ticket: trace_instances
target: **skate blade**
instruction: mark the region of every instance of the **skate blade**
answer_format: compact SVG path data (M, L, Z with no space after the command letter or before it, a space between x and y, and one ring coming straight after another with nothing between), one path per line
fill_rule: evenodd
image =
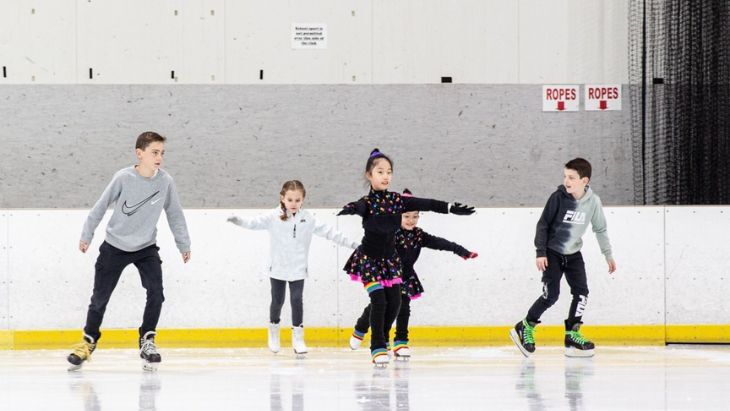
M72 372L80 370L83 366L83 361L82 363L77 365L72 364L71 363L67 369L67 371Z
M307 352L299 353L295 352L295 358L298 359L305 359L306 357Z
M386 369L388 365L388 363L374 363L374 368L377 369Z
M158 368L158 364L160 363L151 363L144 360L143 359L142 366L143 370L149 372L156 372Z
M410 356L396 355L396 361L407 362L410 360Z
M510 337L513 342L524 356L529 359L531 353L524 348L520 342L520 341L519 337L517 333L514 329L510 329Z
M586 350L582 350L572 347L568 347L565 351L565 355L566 357L577 358L586 358L593 357L594 355L594 349Z

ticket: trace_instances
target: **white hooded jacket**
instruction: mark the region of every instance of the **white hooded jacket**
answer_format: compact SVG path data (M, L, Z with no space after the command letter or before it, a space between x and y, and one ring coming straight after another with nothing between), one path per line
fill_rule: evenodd
M283 210L279 206L270 212L251 219L243 219L237 216L228 219L233 223L242 227L255 230L268 230L270 239L270 255L267 267L268 275L272 278L285 281L296 281L304 279L308 276L308 258L310 245L313 233L327 239L343 247L357 248L360 244L350 240L343 234L327 224L318 222L314 216L306 210L302 209L295 215L287 212L288 217L286 221L281 220Z

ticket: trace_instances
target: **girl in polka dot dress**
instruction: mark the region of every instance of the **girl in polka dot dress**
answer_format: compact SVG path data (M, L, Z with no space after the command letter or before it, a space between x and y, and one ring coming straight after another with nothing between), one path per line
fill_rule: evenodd
M466 260L476 258L478 254L470 251L458 244L436 236L430 235L417 226L418 220L420 216L418 211L411 211L402 214L401 229L397 231L395 238L397 252L402 264L401 306L396 321L396 331L393 349L396 358L407 360L410 356L410 352L408 336L408 326L410 315L410 302L420 297L424 290L415 270L414 265L418 258L422 248L429 248L437 250L450 251ZM350 339L350 347L354 350L358 348L368 330L371 307L369 304L364 310L362 316L358 319L353 333ZM411 192L405 189L401 197L412 197ZM386 345L388 341L388 334L386 333Z
M357 215L361 217L364 230L364 236L360 246L353 253L344 266L344 270L354 280L362 283L369 295L371 304L370 327L372 331L371 342L371 359L376 366L385 366L389 362L385 338L399 311L401 299L400 285L403 281L402 274L401 261L395 249L395 235L401 224L401 216L404 212L417 211L432 211L447 214L468 215L474 212L474 208L455 203L451 205L442 201L412 197L403 197L398 193L388 191L392 176L392 160L375 148L366 162L365 175L370 184L370 192L357 201L347 204L338 215Z

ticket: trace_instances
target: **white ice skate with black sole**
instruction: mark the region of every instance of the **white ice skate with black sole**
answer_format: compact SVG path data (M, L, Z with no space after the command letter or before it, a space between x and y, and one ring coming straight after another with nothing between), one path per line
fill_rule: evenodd
M387 367L390 361L389 355L388 354L388 350L385 348L377 348L379 349L372 350L371 353L372 362L375 368L383 369Z
M84 333L83 338L83 342L75 346L74 347L74 351L68 355L67 360L70 364L67 371L76 371L82 368L84 363L90 360L91 355L94 351L96 347L96 343L92 337Z
M157 371L157 368L161 361L161 356L158 352L154 340L156 332L152 331L147 331L140 339L139 343L140 357L142 361L143 370L152 372Z
M302 325L297 327L292 327L292 344L293 348L296 358L301 359L305 358L308 351L307 347L304 341L304 329Z

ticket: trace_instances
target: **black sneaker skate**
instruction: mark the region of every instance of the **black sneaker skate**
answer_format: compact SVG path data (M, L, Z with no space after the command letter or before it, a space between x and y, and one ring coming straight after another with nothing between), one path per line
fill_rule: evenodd
M580 332L580 328L583 323L579 322L572 326L571 330L565 331L565 349L566 347L565 355L569 357L592 357L594 353L595 344L583 337Z
M152 331L148 331L139 340L140 356L144 361L143 369L152 371L156 370L156 366L161 362L161 357L156 348L154 340L156 332Z
M80 369L83 365L83 363L90 360L91 355L94 351L96 347L96 343L92 337L84 333L83 338L83 342L75 346L74 347L74 351L68 355L67 360L71 365L68 369L70 371L74 371Z
M537 323L529 322L525 319L516 324L514 328L510 332L510 336L512 340L526 358L535 351L534 329Z

